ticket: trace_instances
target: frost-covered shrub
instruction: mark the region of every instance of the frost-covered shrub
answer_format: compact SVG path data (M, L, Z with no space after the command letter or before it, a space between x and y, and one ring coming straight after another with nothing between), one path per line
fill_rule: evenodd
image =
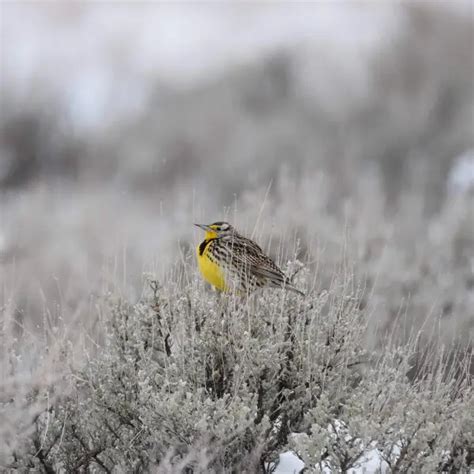
M406 374L410 368L410 361L415 355L414 350L415 344L407 344L398 348L388 346L380 359L364 372L359 384L348 393L343 393L337 401L327 398L321 399L317 406L308 412L307 417L311 426L309 432L295 435L291 439L291 446L305 462L310 472L321 472L325 468L335 472L345 472L351 468L358 468L366 458L368 452L375 450L379 460L377 468L384 472L434 472L452 469L457 473L471 463L468 444L459 439L471 436L469 426L472 422L473 416L469 406L473 401L472 390L468 383L468 376L465 372L462 377L455 377L443 362L443 356L430 351L431 361L415 381L410 382ZM467 357L460 365L469 362Z
M431 470L446 466L466 467L470 436L464 429L472 400L467 375L448 371L441 355L431 354L432 361L419 368L413 383L408 379L417 339L402 348L390 341L381 353L366 350L366 316L360 305L360 290L343 271L323 293L310 292L305 298L278 290L267 290L248 298L220 295L205 290L199 280L185 268L160 286L152 280L152 292L133 305L114 297L101 317L101 333L94 353L89 353L85 363L69 372L60 391L48 386L30 397L36 404L51 400L46 410L33 420L32 429L4 464L11 468L74 472L146 472L153 469L163 472L260 472L272 470L279 453L290 448L302 458L311 472L327 468L341 472L358 465L363 455L376 448L392 471ZM308 286L309 272L303 269L297 276L298 287Z

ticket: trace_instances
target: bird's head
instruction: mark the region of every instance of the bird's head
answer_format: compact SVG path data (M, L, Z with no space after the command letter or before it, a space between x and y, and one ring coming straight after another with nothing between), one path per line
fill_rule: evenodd
M206 232L205 237L206 240L217 238L223 238L230 237L234 234L235 230L229 223L225 222L216 222L210 225L198 224L194 224L198 227L202 229Z

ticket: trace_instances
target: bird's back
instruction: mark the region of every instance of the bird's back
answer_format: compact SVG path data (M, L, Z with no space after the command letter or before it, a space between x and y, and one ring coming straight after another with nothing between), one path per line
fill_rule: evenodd
M247 291L251 291L259 287L269 286L280 287L288 282L286 277L270 257L266 255L258 244L251 240L239 234L235 234L232 239L227 240L223 240L216 245L216 250L220 252L229 286L235 286L240 290Z

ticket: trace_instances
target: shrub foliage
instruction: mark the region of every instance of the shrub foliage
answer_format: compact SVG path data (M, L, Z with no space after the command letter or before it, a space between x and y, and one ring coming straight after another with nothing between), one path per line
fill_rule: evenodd
M185 286L172 277L162 288L156 281L150 281L151 291L135 304L115 299L108 302L96 351L79 366L69 370L62 384L44 387L29 396L32 404L50 400L32 421L33 428L4 459L4 466L20 469L35 469L46 472L272 472L281 452L290 449L304 461L308 472L344 472L359 465L367 454L375 448L383 460L380 466L393 472L459 471L467 468L472 459L473 425L473 397L469 382L467 354L447 357L441 348L428 344L421 354L419 336L400 346L388 339L382 349L368 350L366 316L360 301L361 292L350 277L335 278L328 290L303 297L278 290L267 290L250 297L224 296L205 290L197 278L188 278ZM297 276L300 287L309 279L303 269Z

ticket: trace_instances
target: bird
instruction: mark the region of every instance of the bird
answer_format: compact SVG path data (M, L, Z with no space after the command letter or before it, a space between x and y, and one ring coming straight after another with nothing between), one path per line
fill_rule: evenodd
M209 225L203 224L194 224L206 232L204 239L196 248L198 267L204 279L218 290L225 293L235 291L240 294L248 294L259 288L266 287L283 288L305 296L303 292L297 289L288 278L269 256L265 254L258 244L238 233L234 227L227 222L215 222Z

